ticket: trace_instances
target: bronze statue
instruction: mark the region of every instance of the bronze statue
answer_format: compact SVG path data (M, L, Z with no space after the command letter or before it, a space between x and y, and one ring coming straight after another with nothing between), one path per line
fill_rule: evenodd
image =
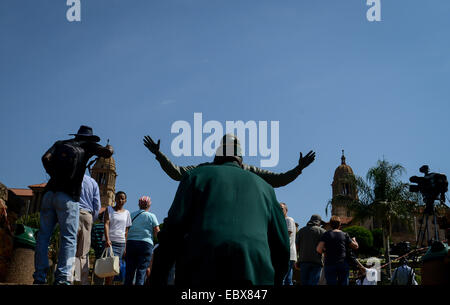
M304 158L301 152L298 164L295 168L283 173L276 173L243 163L242 168L250 171L256 174L262 178L274 188L285 186L293 181L301 174L303 169L309 166L315 159L315 153L311 150ZM199 166L206 165L212 163L203 163L198 165L178 166L172 163L160 150L160 139L156 144L151 137L148 135L144 137L144 144L148 149L151 152L155 155L161 167L169 177L176 181L180 181L184 173L193 169ZM228 136L225 134L224 138Z

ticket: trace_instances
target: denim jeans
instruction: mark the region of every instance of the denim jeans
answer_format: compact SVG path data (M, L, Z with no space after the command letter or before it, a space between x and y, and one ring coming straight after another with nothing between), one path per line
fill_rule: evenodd
M125 259L126 263L125 281L125 285L133 285L133 279L135 276L135 285L144 285L146 271L149 266L151 257L153 250L153 245L148 242L142 241L132 240L128 240L127 242Z
M293 273L293 269L295 262L296 261L290 260L289 263L289 268L285 276L283 281L283 285L293 285L292 280Z
M322 268L322 266L318 264L314 263L302 262L304 263L300 263L300 271L301 285L317 285L319 281Z
M61 236L61 241L59 250L57 268L55 272L55 284L70 284L73 279L73 268L75 260L78 227L79 223L79 203L74 201L67 193L47 191L43 198L40 214L40 227L37 238L35 257L35 270L33 277L36 283L45 283L47 274L49 267L48 250L50 239L56 225L58 222Z
M119 257L120 272L118 275L114 276L113 281L115 281L123 283L125 279L126 267L124 267L124 263L126 266L126 263L123 257L123 255L125 251L126 243L122 243L113 241L111 241L112 244L112 248L114 255Z
M340 263L331 265L326 265L324 268L325 276L327 283L327 285L342 285L346 286L349 285L349 267L347 262L342 262L344 263Z

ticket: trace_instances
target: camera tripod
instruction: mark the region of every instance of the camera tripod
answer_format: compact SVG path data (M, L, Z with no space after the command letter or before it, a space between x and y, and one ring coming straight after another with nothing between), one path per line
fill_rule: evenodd
M430 233L429 224L429 220L430 216L433 216L433 219L432 224L434 224L434 240L437 241L439 240L439 235L437 227L437 223L436 208L434 204L434 200L427 200L426 203L426 207L422 213L423 213L422 219L417 237L416 244L416 249L418 245L420 240L421 240L420 246L424 246L424 242L425 234L426 234L428 246L431 246ZM443 203L441 198L440 202ZM424 228L423 227L422 229L423 225L425 225Z

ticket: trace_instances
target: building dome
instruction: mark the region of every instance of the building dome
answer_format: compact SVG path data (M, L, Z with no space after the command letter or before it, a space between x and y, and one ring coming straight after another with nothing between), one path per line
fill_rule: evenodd
M346 159L344 155L344 151L342 151L341 164L336 168L332 184L332 215L336 215L340 217L352 217L352 212L347 208L348 204L353 201L358 199L356 180L355 176L351 167L346 164Z
M335 171L333 180L336 181L349 176L354 176L354 174L352 168L348 165L347 165L345 161L346 159L344 155L344 150L341 159L341 165L338 166Z

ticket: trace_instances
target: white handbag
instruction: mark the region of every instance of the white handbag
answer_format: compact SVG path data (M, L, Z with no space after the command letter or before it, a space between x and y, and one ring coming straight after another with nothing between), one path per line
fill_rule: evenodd
M119 274L120 272L119 257L114 255L112 248L112 246L105 248L100 258L96 260L94 271L95 274L100 278L111 277Z

